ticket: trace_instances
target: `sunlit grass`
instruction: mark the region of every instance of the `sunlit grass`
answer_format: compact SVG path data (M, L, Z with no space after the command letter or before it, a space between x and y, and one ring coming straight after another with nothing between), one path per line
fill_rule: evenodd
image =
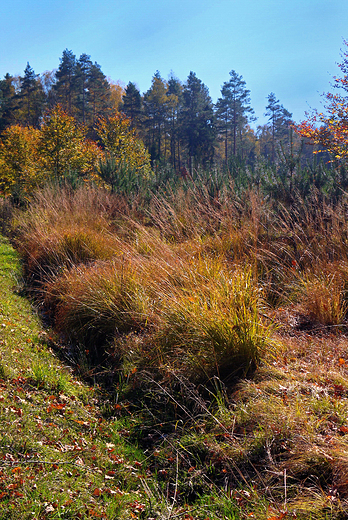
M187 265L187 276L189 280L185 288L166 287L166 292L160 293L162 301L161 319L156 339L162 364L172 363L178 370L182 370L193 379L208 379L215 375L222 377L245 374L257 366L266 348L270 346L270 328L263 324L260 316L261 300L260 292L249 269L242 271L229 271L221 263L216 273L216 261L212 271L212 265L203 267L195 264Z

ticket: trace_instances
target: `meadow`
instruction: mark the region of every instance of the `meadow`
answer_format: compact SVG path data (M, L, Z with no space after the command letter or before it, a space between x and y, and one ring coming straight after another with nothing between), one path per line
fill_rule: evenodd
M22 262L22 275L16 286L18 291L32 302L41 320L41 338L26 344L26 375L11 374L16 357L12 346L2 361L2 385L9 400L14 393L8 386L22 376L29 392L48 403L37 416L54 413L64 435L72 435L67 419L67 402L81 402L81 415L87 406L92 418L77 418L72 426L85 428L81 459L96 474L99 467L105 484L97 481L74 502L68 492L49 501L46 491L37 491L44 479L22 480L14 497L2 483L0 518L16 518L10 507L14 502L23 512L23 518L123 518L207 520L252 518L270 520L292 519L347 519L348 499L348 357L347 353L348 255L348 199L345 190L345 173L318 166L313 170L284 170L283 177L273 171L227 175L216 170L198 171L186 178L173 178L164 170L157 174L157 187L140 186L132 190L110 190L87 183L51 185L35 193L25 207L15 208L4 198L1 202L1 223ZM18 453L33 453L20 443L13 460L7 457L16 441L4 441L2 472L21 468ZM127 465L92 453L103 449L120 459L133 458ZM61 472L55 489L70 489L76 484L63 482L69 472ZM60 468L64 450L44 455ZM63 377L52 365L54 359L68 371ZM95 421L105 425L104 432L90 426ZM106 486L105 475L112 477L114 487ZM33 514L27 512L34 502L38 504ZM94 507L85 507L92 494ZM12 308L3 319L11 322Z

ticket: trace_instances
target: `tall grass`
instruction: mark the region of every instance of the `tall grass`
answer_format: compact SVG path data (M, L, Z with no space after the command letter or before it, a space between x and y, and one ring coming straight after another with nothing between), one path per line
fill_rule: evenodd
M216 273L216 262L209 262L214 264L212 273L211 266L204 265L205 274L200 265L191 265L188 273L189 279L187 286L179 288L167 287L165 292L160 293L163 302L159 328L156 335L156 339L162 363L166 364L170 361L177 370L181 371L192 380L208 379L216 375L223 378L239 375L243 372L247 373L258 364L264 353L265 348L270 347L270 329L262 323L260 315L261 295L250 269L230 271L221 265Z
M206 380L215 375L230 376L235 372L240 374L256 366L269 342L270 330L262 322L260 316L261 294L249 269L233 272L221 261L208 259L202 260L177 259L173 253L171 258L155 260L130 253L108 262L97 262L89 266L77 266L54 278L45 285L46 304L54 315L55 325L60 332L69 331L70 337L87 345L92 345L102 353L105 346L121 335L146 332L146 339L135 355L146 354L146 363L154 367L177 369L187 377L199 380ZM124 352L117 352L118 359Z
M122 257L109 262L97 262L90 266L77 266L58 277L54 277L52 281L45 286L46 298L46 303L54 312L55 325L60 332L67 331L76 340L89 344L94 343L96 347L105 343L106 339L133 331L138 331L145 327L151 313L151 302L135 272L130 263Z
M29 208L24 214L20 212L17 216L16 231L18 238L16 244L24 260L26 275L34 280L43 280L47 275L80 263L88 263L97 259L110 259L118 250L118 239L116 235L111 233L113 220L120 214L120 208L123 208L121 215L125 213L122 199L113 200L107 192L81 187L74 191L68 188L49 187L36 194Z
M27 211L18 217L17 242L25 263L27 276L35 281L39 279L46 294L45 303L59 331L70 331L71 337L80 342L95 343L95 350L102 349L115 338L131 332L146 333L143 347L149 364L174 367L190 377L205 378L242 371L258 364L269 341L270 333L265 302L272 306L298 303L298 312L307 314L311 321L329 325L341 323L345 320L347 273L342 267L339 277L325 266L348 263L345 241L348 236L348 228L345 217L347 206L344 198L335 205L319 201L316 193L305 201L300 198L289 207L274 204L257 189L246 190L238 195L226 185L212 195L207 186L191 182L187 187L159 192L146 204L136 206L121 196L81 186L76 192L65 188L59 191L49 188L37 195Z

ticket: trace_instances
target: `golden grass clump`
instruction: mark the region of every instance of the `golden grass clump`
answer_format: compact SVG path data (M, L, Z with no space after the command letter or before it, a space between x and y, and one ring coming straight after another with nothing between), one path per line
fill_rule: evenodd
M250 269L230 271L218 262L207 259L187 266L187 284L183 287L167 287L160 292L161 304L160 324L156 336L156 342L162 363L168 363L191 378L196 380L207 379L215 375L224 378L246 373L257 365L266 348L270 346L270 328L261 322L260 310L261 296Z
M49 233L45 233L45 230L38 230L30 235L30 240L21 244L20 248L24 250L22 254L25 259L25 266L27 275L39 280L58 272L64 268L73 266L82 263L89 263L96 260L103 260L110 259L119 252L119 242L116 236L105 232L101 232L92 228L87 228L82 226L59 229L58 227L51 229Z
M132 249L110 261L99 261L89 266L77 266L52 279L46 286L46 304L54 315L57 330L68 331L75 340L93 343L97 349L104 348L112 339L131 332L147 332L144 344L138 342L138 352L146 352L146 363L154 367L177 369L185 376L198 380L206 380L215 375L226 377L247 372L258 364L266 348L270 346L270 326L263 323L260 313L262 297L250 269L230 270L223 260L211 258L180 258L173 252L163 250L163 258L159 258L160 240L154 240L152 247L153 257L139 255Z
M119 240L117 236L111 233L112 227L112 218L116 204L111 201L107 193L85 188L81 188L75 192L65 189L58 191L50 187L37 194L27 212L17 217L17 246L24 260L26 275L33 280L41 280L47 276L60 270L81 263L87 263L99 259L103 260L112 258L114 254L119 252Z
M152 313L151 302L135 271L130 262L120 257L110 262L97 262L90 266L77 266L58 277L46 285L46 302L54 311L55 325L60 332L68 333L73 339L93 345L97 348L104 344L107 339L133 331L140 331L145 327Z
M342 280L338 273L334 272L330 274L322 273L319 274L311 273L301 278L300 283L300 302L304 313L309 316L312 321L321 325L328 326L333 326L342 324L346 313L346 304L343 297L343 285Z

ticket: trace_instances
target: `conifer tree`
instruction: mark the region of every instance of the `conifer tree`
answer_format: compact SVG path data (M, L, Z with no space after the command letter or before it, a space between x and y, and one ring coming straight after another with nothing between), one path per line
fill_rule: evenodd
M182 99L182 85L178 79L171 75L171 76L168 82L168 88L166 94L168 98L167 104L168 106L168 111L167 132L170 137L170 161L174 168L180 167L180 144L178 132L179 128L178 125L178 121Z
M73 109L76 95L76 57L71 50L65 49L60 60L60 65L56 73L56 83L54 87L56 94L57 102L72 116L74 111Z
M95 61L90 67L88 81L88 94L89 114L89 118L87 122L89 128L94 128L99 117L107 114L111 106L110 93L110 86L103 71L102 73L101 66Z
M237 154L238 148L242 148L241 138L243 129L249 121L255 119L253 116L254 112L250 105L250 92L246 87L246 83L241 75L240 77L233 69L230 73L230 80L224 83L221 90L222 95L218 100L216 106L216 114L218 122L218 130L222 133L225 145L225 161L227 162L229 155L229 144L231 141L231 151L234 156Z
M282 139L287 136L289 128L291 122L292 114L285 109L279 102L273 92L268 95L268 103L265 114L268 118L268 126L270 130L271 134L271 156L272 164L275 160L275 156L276 142Z
M122 103L120 109L126 116L130 120L131 128L139 131L142 118L142 101L140 92L134 83L129 82L125 90L125 93L122 99Z
M186 82L183 87L183 100L182 109L180 115L180 135L182 142L186 149L188 164L191 170L193 166L192 161L193 157L196 161L205 163L213 158L216 135L215 121L212 101L209 95L209 90L199 78L191 71Z
M16 96L15 89L13 82L13 77L8 73L4 76L4 80L0 80L0 136L5 129L9 126L14 123L15 119Z
M76 100L77 116L80 121L84 124L86 123L87 114L88 110L89 81L91 72L92 62L89 55L84 53L80 57L76 65L76 75L75 79L76 89Z
M20 90L18 94L18 102L17 121L28 126L38 127L39 125L40 118L42 114L44 102L44 94L41 83L38 79L38 76L30 66L28 62L24 72L24 76L20 78Z
M145 121L145 126L147 129L147 142L152 160L161 160L163 154L162 145L164 141L164 132L167 113L167 103L168 99L166 94L168 86L157 70L152 79L152 83L150 89L145 93L143 98Z

